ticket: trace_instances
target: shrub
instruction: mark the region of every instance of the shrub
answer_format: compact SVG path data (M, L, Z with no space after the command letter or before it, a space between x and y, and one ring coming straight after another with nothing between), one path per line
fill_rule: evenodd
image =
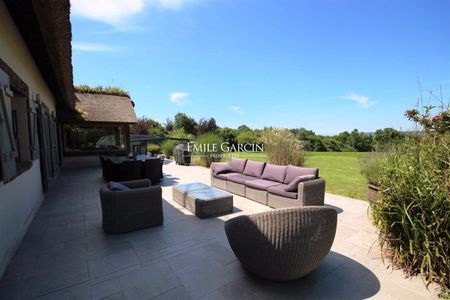
M298 141L293 133L286 129L269 129L264 131L261 138L263 142L265 149L267 153L267 158L269 163L281 165L287 165L289 164L299 166L303 166L305 159L305 155L302 144Z
M378 199L374 204L372 213L373 221L379 232L381 245L395 266L401 267L410 275L423 274L428 281L435 281L443 287L443 295L447 294L450 287L450 171L450 136L446 123L442 123L441 127L436 126L428 115L429 111L425 109L425 115L421 115L408 111L408 117L421 125L423 129L419 134L410 137L393 148L385 157L382 174L379 179L380 191Z
M247 131L242 131L237 134L236 141L240 144L259 144L261 143L260 139L261 140L260 134L256 131L255 131L245 130Z
M173 151L175 147L179 144L179 142L175 140L164 140L161 144L160 148L161 150L167 158L171 158L169 157L173 156Z
M153 153L157 153L159 152L161 148L160 145L156 144L148 144L147 147L147 151Z
M368 183L379 187L381 176L382 178L383 173L385 154L381 152L371 152L367 158L360 159L361 174L367 179Z
M223 141L222 137L216 134L212 133L207 133L198 137L195 144L194 153L195 156L193 162L196 162L201 165L208 167L210 166L212 162L217 162L221 161L222 156L222 152L221 145Z

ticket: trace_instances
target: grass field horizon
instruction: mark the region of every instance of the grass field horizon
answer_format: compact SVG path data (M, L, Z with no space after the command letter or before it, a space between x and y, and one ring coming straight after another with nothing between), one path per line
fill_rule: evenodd
M363 200L367 200L367 182L360 172L360 168L359 159L367 157L368 153L366 152L307 152L306 155L305 167L314 167L319 168L320 176L326 180L326 191L330 193ZM231 154L233 156L258 161L267 161L267 155L263 152L236 152ZM231 156L224 158L226 161L231 160Z

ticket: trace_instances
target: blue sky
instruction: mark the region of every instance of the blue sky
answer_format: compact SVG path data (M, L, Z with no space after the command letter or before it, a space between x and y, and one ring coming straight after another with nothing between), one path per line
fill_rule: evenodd
M266 126L295 128L304 127L325 135L355 128L364 131L373 131L378 128L391 127L407 130L413 126L403 117L404 111L414 105L420 95L417 75L420 79L426 103L428 89L438 93L441 87L446 100L450 98L450 1L394 1L372 0L364 1L280 0L72 0L73 52L74 78L76 84L85 83L92 85L117 85L129 91L135 103L138 116L145 116L161 121L182 111L196 118L214 117L220 126L236 127L244 123L256 129Z

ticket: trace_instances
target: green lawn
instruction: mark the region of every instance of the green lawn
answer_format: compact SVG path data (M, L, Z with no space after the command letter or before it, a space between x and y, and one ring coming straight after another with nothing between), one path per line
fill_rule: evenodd
M359 159L367 156L367 153L355 152L308 152L307 155L305 165L307 167L317 167L320 171L320 176L326 180L327 187L326 188L327 192L331 193L359 199L367 200L367 183L365 178L360 174ZM266 153L241 153L233 153L233 155L257 161L266 161Z

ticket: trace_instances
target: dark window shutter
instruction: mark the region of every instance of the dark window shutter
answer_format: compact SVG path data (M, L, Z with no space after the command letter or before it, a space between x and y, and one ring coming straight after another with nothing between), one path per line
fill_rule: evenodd
M28 110L29 132L29 139L30 149L31 159L34 160L39 159L39 154L38 133L38 120L36 110L36 108L33 101L32 100L32 104L28 103Z
M56 119L54 114L52 114L51 117L50 122L51 126L50 131L51 129L51 142L52 152L53 172L55 176L59 167L58 145L57 132L57 124Z
M12 98L12 92L9 87L9 78L7 74L0 69L0 157L2 172L2 177L4 182L11 180L16 174L16 162L15 160L16 154L11 122L9 121L8 108Z

